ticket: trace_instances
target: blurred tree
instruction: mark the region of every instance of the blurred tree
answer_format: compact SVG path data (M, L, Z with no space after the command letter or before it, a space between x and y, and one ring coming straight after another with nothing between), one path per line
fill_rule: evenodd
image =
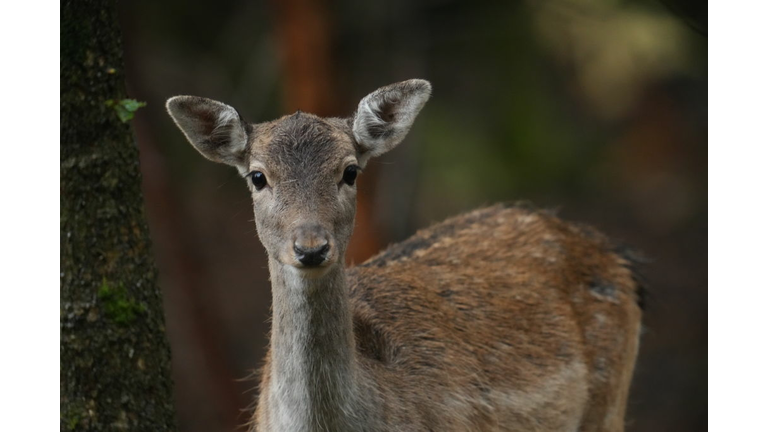
M342 114L339 109L340 101L346 89L334 87L336 73L334 69L330 15L327 1L297 0L273 0L276 23L275 29L280 53L283 75L283 104L289 113L298 109L324 117L338 116ZM361 263L377 252L385 245L376 230L373 221L373 196L375 191L376 165L367 166L365 180L358 184L357 209L355 228L346 255L347 261Z
M102 431L110 430L161 431L175 429L171 392L170 353L165 335L161 299L156 281L157 275L151 256L140 188L138 152L127 123L139 105L126 98L122 60L122 49L114 1L63 1L61 11L61 49L60 72L61 85L60 210L61 271L60 298L60 422L62 430Z

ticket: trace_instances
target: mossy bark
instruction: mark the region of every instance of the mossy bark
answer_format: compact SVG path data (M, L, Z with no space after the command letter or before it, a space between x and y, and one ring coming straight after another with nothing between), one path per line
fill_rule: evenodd
M109 430L162 431L175 429L171 392L170 351L165 335L162 307L143 209L137 149L129 125L119 119L114 106L108 107L105 101L126 99L120 35L115 1L63 1L61 8L61 55L60 59L61 103L60 239L61 243L60 314L60 414L62 430L103 431Z

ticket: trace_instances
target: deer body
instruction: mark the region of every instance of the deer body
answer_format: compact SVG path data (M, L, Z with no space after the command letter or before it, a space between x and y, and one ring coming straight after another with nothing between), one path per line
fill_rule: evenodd
M621 254L608 239L591 229L566 223L547 213L503 204L475 211L428 228L355 268L343 269L343 258L354 221L355 176L369 158L385 152L401 141L432 90L425 81L413 80L380 89L363 99L352 119L324 119L301 113L269 123L248 126L231 107L210 100L183 96L169 100L169 111L194 146L208 158L234 165L250 181L259 236L268 251L273 297L273 324L254 425L258 431L623 431L624 411L638 345L640 325L639 289L630 258Z

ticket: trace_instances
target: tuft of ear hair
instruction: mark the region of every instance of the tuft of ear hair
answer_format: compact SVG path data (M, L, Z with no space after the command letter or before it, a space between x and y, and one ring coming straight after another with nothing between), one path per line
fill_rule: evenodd
M193 96L174 96L167 101L166 107L170 115L189 141L202 155L211 160L235 166L245 165L245 156L250 126L244 121L236 110L230 106L214 100Z
M359 147L361 163L365 163L368 158L378 156L390 150L402 141L410 129L416 117L431 95L431 85L428 81L420 79L412 79L379 88L362 99L353 118L353 134Z

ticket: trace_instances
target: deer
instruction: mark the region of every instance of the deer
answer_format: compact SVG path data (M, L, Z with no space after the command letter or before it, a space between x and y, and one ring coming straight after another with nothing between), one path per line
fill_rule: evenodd
M639 346L643 292L635 255L589 226L562 221L553 213L529 205L499 204L466 213L426 228L357 266L345 268L344 256L354 227L357 179L369 161L401 143L433 91L428 80L412 79L379 88L363 98L349 118L323 118L300 111L269 122L249 123L231 106L203 97L175 96L166 101L167 111L188 140L206 159L236 167L251 191L257 235L267 252L273 303L268 352L260 376L258 403L249 425L254 431L622 431L631 379Z

